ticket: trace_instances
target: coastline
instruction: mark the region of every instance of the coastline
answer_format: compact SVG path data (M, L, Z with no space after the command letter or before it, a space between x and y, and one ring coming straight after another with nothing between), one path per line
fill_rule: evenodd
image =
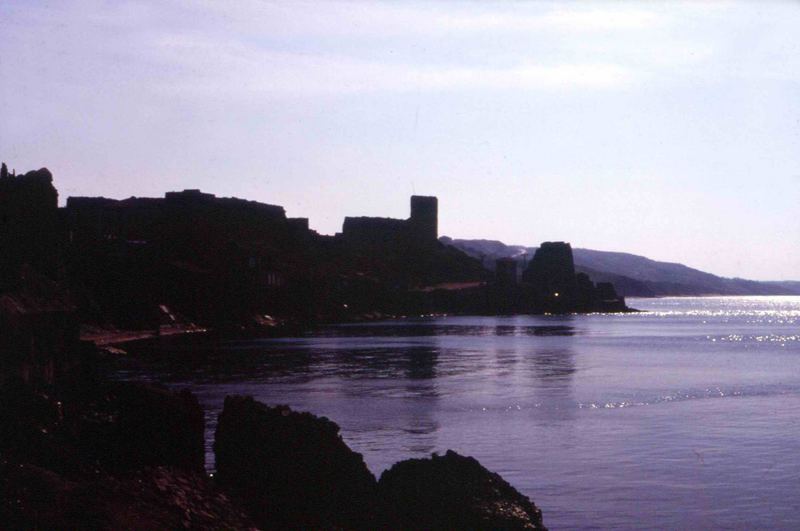
M399 463L377 480L366 467L362 457L345 445L335 422L280 406L270 407L247 397L228 396L215 435L217 473L212 477L204 471L204 413L196 397L187 391L171 391L159 386L133 381L110 381L98 375L97 358L93 355L51 384L43 387L11 377L0 379L0 425L9 427L0 438L0 519L15 528L90 527L94 529L247 529L300 528L365 530L370 529L543 529L541 510L497 475L486 470L475 460L448 451L445 456ZM154 339L131 339L126 345Z

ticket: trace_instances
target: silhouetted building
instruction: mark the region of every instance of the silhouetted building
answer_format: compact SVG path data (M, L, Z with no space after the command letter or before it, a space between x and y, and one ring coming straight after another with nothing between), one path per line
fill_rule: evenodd
M343 238L350 242L369 244L430 245L438 242L438 201L436 197L422 196L411 196L410 207L410 216L407 220L379 217L345 217L342 233Z
M169 231L180 231L182 235L195 234L202 238L211 238L224 232L227 238L241 239L270 240L304 237L309 230L307 218L286 218L284 207L234 198L218 198L214 195L195 190L186 190L179 192L167 192L163 198L131 198L122 200L88 197L70 197L67 201L66 211L70 232L70 239L116 239L138 241L145 241L169 235Z
M438 198L431 196L416 196L411 196L411 213L409 223L415 239L421 242L429 242L438 240Z
M342 235L347 241L368 244L380 244L395 243L405 238L408 233L408 222L405 220L377 217L365 217L345 217L343 225Z
M176 191L165 193L165 199L169 202L178 202L188 204L195 203L210 202L217 198L215 195L201 192L199 189L186 189L180 192Z
M166 193L163 198L133 198L117 200L103 198L69 197L64 213L69 232L69 268L71 276L87 286L104 309L104 315L129 327L144 327L147 323L141 322L158 307L164 305L201 322L220 324L239 319L243 316L284 311L295 302L286 294L291 282L300 277L306 278L315 235L309 228L307 218L287 218L284 207L234 198L221 198L195 189Z
M0 168L0 295L15 292L14 278L26 265L70 287L83 322L128 329L147 329L163 325L163 314L169 314L170 322L188 322L239 333L253 321L275 322L273 318L309 321L384 315L416 315L430 313L525 313L624 310L624 300L617 298L610 285L595 286L587 276L576 275L571 248L566 242L544 243L523 273L523 282L518 282L519 265L512 258L497 261L495 282L478 260L438 241L438 201L435 197L411 196L409 218L345 217L342 233L330 238L309 230L307 218L287 218L284 207L233 198L222 198L194 189L170 192L159 198L131 198L120 200L72 196L60 211L50 172L44 169L18 177ZM34 335L39 324L72 312L14 296L5 297L5 318L17 321ZM36 351L30 351L31 370L47 378L49 368L38 369Z

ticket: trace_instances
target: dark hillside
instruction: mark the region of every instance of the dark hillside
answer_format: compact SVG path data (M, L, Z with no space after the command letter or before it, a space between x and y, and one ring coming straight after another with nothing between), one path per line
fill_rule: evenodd
M800 295L800 282L785 281L781 282L756 281L737 278L724 278L677 263L662 262L629 253L613 252L577 248L573 250L576 270L586 273L594 282L613 282L621 295L646 297L657 296L728 295ZM442 241L457 248L482 261L487 268L492 268L496 258L513 257L522 262L530 261L537 248L514 245L509 245L493 240L466 240L443 237Z

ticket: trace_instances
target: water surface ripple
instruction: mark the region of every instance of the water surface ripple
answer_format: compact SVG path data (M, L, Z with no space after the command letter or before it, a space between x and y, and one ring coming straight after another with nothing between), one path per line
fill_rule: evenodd
M377 475L397 460L453 449L478 458L487 467L498 472L541 507L550 529L621 529L800 528L800 296L633 299L630 304L647 312L625 315L478 317L435 318L325 327L301 338L231 342L220 345L171 345L144 361L127 360L114 367L120 377L145 378L196 392L207 411L209 466L214 467L211 446L216 418L226 394L250 394L269 404L281 403L329 417L342 426L343 436Z

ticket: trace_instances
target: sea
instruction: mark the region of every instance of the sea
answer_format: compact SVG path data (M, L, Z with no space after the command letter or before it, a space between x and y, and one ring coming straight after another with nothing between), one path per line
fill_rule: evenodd
M206 410L207 468L214 471L212 444L216 420L227 394L247 394L268 404L282 404L327 417L339 424L345 443L360 453L376 476L399 460L424 457L450 449L474 457L529 497L543 510L545 526L556 529L800 529L800 297L684 297L628 300L640 313L489 317L483 316L427 317L321 327L300 337L222 342L165 342L146 355L118 360L111 369L118 378L143 379L194 392Z

